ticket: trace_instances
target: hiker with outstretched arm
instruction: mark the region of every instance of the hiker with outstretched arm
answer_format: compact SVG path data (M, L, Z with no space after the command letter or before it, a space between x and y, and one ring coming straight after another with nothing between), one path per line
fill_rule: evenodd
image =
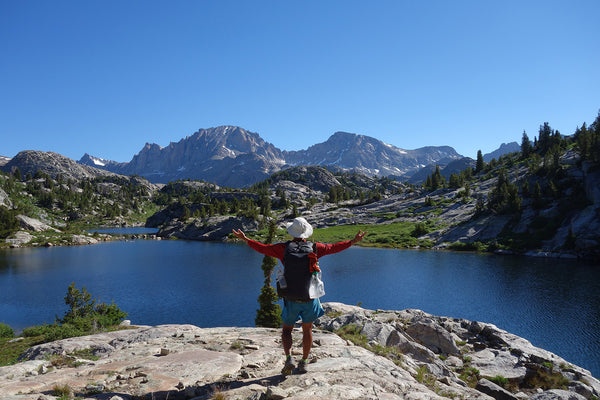
M302 373L306 372L306 365L312 345L312 326L314 321L325 313L318 297L311 300L308 293L309 282L305 280L310 278L312 273L320 271L317 262L318 258L345 250L363 239L367 232L359 231L353 239L332 244L314 243L308 242L306 239L312 236L313 228L303 217L297 217L287 227L287 232L294 238L286 243L264 244L247 238L242 230L233 230L234 235L244 241L253 249L259 253L279 259L286 269L286 263L288 267L285 274L287 285L282 314L283 325L282 330L282 342L286 359L282 373L289 376L296 367L291 355L292 341L292 331L297 320L301 317L303 337L302 344L303 356L298 365L297 372ZM302 255L308 255L302 259L306 264L302 267L296 267ZM294 272L291 271L294 264Z

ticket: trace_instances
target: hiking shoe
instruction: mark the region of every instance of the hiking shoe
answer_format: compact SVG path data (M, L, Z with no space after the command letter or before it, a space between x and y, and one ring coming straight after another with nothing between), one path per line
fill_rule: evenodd
M299 374L303 374L307 372L306 365L307 361L303 359L299 362L297 369L297 373Z
M284 375L288 375L292 374L293 370L295 369L295 365L293 360L292 357L287 357L283 368L281 372Z

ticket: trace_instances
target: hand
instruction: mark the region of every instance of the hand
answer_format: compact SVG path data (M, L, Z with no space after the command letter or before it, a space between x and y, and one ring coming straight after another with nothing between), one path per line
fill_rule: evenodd
M240 228L237 232L234 228L232 231L235 236L244 241L247 243L248 241L248 239L243 231L242 232Z
M367 233L368 232L364 232L360 230L359 231L355 236L354 239L351 240L352 244L354 244L362 240Z

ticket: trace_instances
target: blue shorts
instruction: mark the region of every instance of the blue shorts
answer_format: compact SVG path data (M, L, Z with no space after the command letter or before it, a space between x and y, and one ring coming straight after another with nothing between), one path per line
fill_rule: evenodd
M284 299L284 306L282 312L282 318L283 324L290 326L294 325L298 318L302 318L302 323L311 323L324 314L324 310L318 298L306 303L300 303L289 301Z

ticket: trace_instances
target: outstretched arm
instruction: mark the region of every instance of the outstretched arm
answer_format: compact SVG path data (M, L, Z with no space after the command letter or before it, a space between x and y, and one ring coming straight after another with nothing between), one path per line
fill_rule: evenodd
M236 230L232 230L234 235L238 238L242 240L247 244L254 250L262 254L280 259L280 261L283 257L285 247L286 247L284 243L272 244L263 244L254 240L248 238L245 234L241 229Z
M249 239L246 236L244 232L240 229L239 228L237 232L234 228L232 231L235 236L244 241L245 241L247 244Z
M360 230L359 231L351 241L352 244L354 244L361 241L363 239L367 232L364 232Z
M336 253L344 250L350 247L354 244L362 240L367 232L359 231L352 240L348 240L332 244L316 243L317 252L317 256L320 257L327 255Z

